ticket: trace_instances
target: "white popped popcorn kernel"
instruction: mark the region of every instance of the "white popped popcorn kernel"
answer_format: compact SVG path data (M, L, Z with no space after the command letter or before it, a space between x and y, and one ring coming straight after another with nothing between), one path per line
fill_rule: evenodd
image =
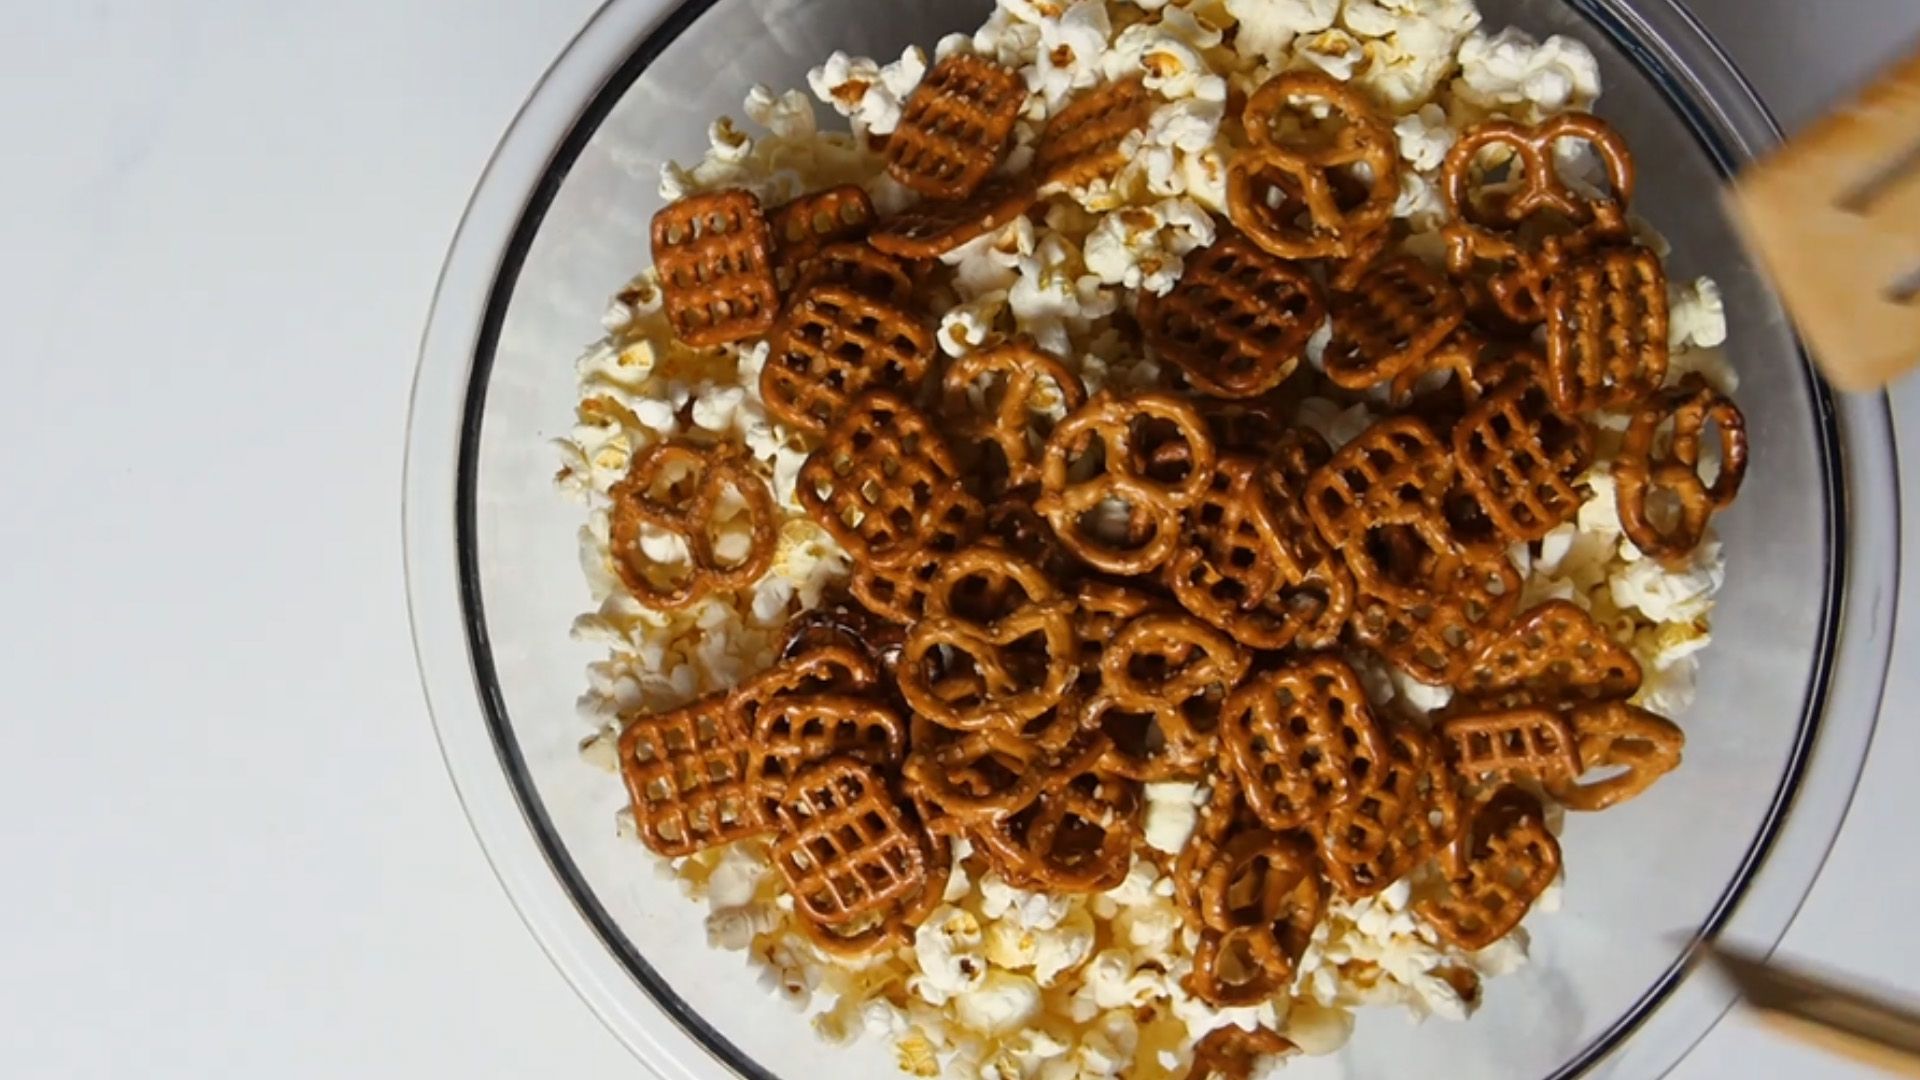
M733 425L735 414L746 397L746 390L739 386L716 386L705 389L694 400L691 412L691 418L695 426L710 432L720 433L729 430Z
M909 46L895 62L882 66L873 60L835 51L824 64L811 70L808 75L808 85L817 98L848 118L857 135L887 136L897 128L905 101L927 72L927 57L919 46Z
M1105 0L1077 0L1056 16L1041 16L1036 21L1040 35L1036 63L1025 69L1028 90L1038 95L1049 113L1056 111L1078 91L1092 87L1102 80L1102 57L1107 53L1112 31Z
M1085 241L1086 266L1104 282L1163 295L1170 291L1185 269L1184 256L1215 241L1215 228L1211 215L1189 200L1168 198L1152 206L1124 208L1106 215Z
M1033 979L1013 972L991 969L971 988L959 991L954 1000L955 1017L968 1029L986 1035L995 1035L1019 1029L1033 1020L1039 1014L1041 999L1039 987Z
M1491 37L1477 31L1463 42L1458 52L1461 74L1452 87L1457 102L1488 112L1514 112L1531 121L1563 111L1589 107L1600 94L1599 64L1589 48L1577 40L1557 35L1538 42L1522 30L1510 27Z
M1457 137L1448 122L1445 112L1440 106L1429 104L1414 112L1400 118L1395 124L1394 128L1400 155L1404 161L1414 169L1428 173L1437 172L1443 164Z
M1396 699L1422 713L1432 713L1444 708L1452 700L1453 692L1450 687L1443 685L1432 685L1421 681L1408 674L1397 665L1388 667L1394 685Z
M1092 954L1097 932L1091 915L1085 908L1075 907L1054 928L1040 931L1033 962L1034 978L1042 986L1053 986L1061 975L1078 968Z
M1630 544L1623 545L1622 556L1633 555L1609 579L1612 598L1618 607L1636 609L1655 623L1687 622L1704 617L1711 608L1714 595L1724 582L1724 562L1718 541L1708 537L1695 551L1689 564L1681 569L1670 568L1655 560L1641 557Z
M1297 36L1320 32L1332 27L1340 11L1341 0L1225 0L1225 6L1238 23L1234 46L1239 55L1255 60L1270 61L1283 57Z
M990 919L1007 920L1021 927L1032 929L1049 929L1060 924L1071 908L1071 901L1066 895L1028 892L1011 886L997 873L989 871L978 881L982 914Z
M1082 992L1100 1009L1136 1009L1168 994L1166 972L1157 967L1138 964L1129 952L1119 949L1107 949L1094 956L1084 971Z
M1358 40L1342 29L1330 28L1297 42L1296 65L1310 66L1342 82L1350 81L1367 58L1366 50Z
M1672 349L1677 352L1692 349L1715 349L1726 343L1728 332L1724 301L1719 287L1713 279L1703 276L1674 289L1670 304L1670 339Z
M1145 843L1153 849L1175 855L1183 848L1197 826L1199 801L1203 798L1199 785L1182 781L1147 783L1144 790L1147 802L1143 832Z
M1352 1012L1344 1007L1323 1005L1311 1000L1296 1000L1288 1015L1284 1035L1305 1053L1312 1056L1324 1056L1337 1052L1351 1039L1353 1028Z
M811 138L817 132L817 122L812 103L803 92L794 89L776 96L769 87L757 83L748 93L743 106L748 118L778 138L799 140Z
M997 345L1007 338L1002 326L1009 310L1009 293L995 290L950 308L942 317L937 337L942 350L953 358Z
M1223 37L1219 29L1202 23L1182 7L1167 7L1158 21L1135 23L1119 33L1101 59L1106 78L1116 81L1144 72L1144 85L1169 100L1194 97L1215 101L1226 100L1225 78L1213 73L1203 51L1218 45Z
M919 973L909 978L909 988L930 1004L944 1005L955 995L980 988L990 968L986 960L984 934L976 916L960 908L949 905L937 908L915 932L914 954L918 962Z

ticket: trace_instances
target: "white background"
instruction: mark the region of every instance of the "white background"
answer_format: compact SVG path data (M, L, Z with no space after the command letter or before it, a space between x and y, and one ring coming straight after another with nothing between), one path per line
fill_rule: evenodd
M214 0L5 0L0 10L0 444L5 480L0 556L0 1072L17 1077L635 1077L643 1074L548 964L492 879L445 776L416 679L403 603L398 510L406 396L432 284L462 205L516 105L594 7L593 0L348 0L291 4ZM1787 951L1920 993L1920 937L1912 931L1920 730L1902 707L1920 693L1920 574L1909 574L1903 656L1864 784L1826 873L1787 940ZM1920 0L1697 0L1785 117L1793 122L1920 28ZM1677 1074L1680 1078L1840 1075L1822 1060L1729 1021ZM1896 393L1908 431L1920 429L1920 387ZM1910 468L1906 505L1920 507L1920 471Z

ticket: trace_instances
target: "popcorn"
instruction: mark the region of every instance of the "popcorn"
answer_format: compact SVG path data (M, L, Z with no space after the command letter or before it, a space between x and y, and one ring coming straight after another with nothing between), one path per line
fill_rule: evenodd
M1032 893L1012 887L997 873L989 872L980 879L981 911L988 919L1006 920L1021 928L1043 930L1058 926L1072 907L1066 896Z
M985 1035L993 1035L1015 1030L1031 1022L1040 1011L1040 990L1034 980L1012 972L990 969L974 987L960 991L954 1002L956 1018L966 1027Z
M980 989L986 981L990 967L986 961L984 934L976 916L958 907L945 905L933 911L915 933L913 951L918 963L918 973L909 979L909 988L932 1005L944 1005L956 995Z
M1184 255L1213 243L1216 231L1211 216L1189 200L1169 199L1149 207L1123 209L1106 215L1085 241L1086 267L1106 283L1163 295L1171 290L1184 269Z
M1225 78L1214 73L1203 52L1221 43L1222 35L1218 28L1204 24L1183 8L1167 7L1158 21L1137 23L1119 32L1101 61L1106 79L1115 81L1143 73L1145 85L1170 101L1189 97L1221 102L1227 100Z
M849 119L857 136L886 136L897 128L905 101L924 76L928 67L925 53L917 46L909 46L897 61L883 66L868 58L856 57L837 51L822 65L811 70L807 78L809 87L818 99Z
M1238 22L1234 47L1242 56L1259 61L1273 60L1284 54L1297 36L1325 31L1333 26L1341 6L1341 0L1225 0L1225 6Z
M1337 28L1330 28L1303 40L1297 47L1295 63L1309 65L1343 82L1353 80L1357 69L1367 60L1366 52L1360 41L1345 31Z
M1040 34L1037 62L1025 70L1028 88L1039 96L1048 112L1058 111L1075 92L1092 87L1102 81L1102 64L1112 33L1105 0L1077 0L1056 17L1041 16L1036 21Z
M1146 844L1153 849L1177 855L1197 826L1198 808L1202 795L1199 786L1190 782L1173 781L1145 784L1147 802L1144 820L1144 835Z
M1508 28L1491 37L1476 31L1461 44L1458 55L1461 74L1452 86L1455 102L1483 112L1511 112L1531 122L1565 110L1588 108L1600 94L1599 64L1590 50L1577 40L1555 35L1538 42L1518 28Z
M1715 349L1724 344L1728 335L1724 301L1717 283L1707 276L1675 288L1670 305L1670 339L1672 351L1679 352L1694 349Z

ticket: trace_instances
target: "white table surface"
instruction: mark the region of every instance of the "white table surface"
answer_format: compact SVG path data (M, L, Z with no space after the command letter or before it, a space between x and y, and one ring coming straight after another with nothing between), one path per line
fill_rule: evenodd
M0 732L0 1073L29 1078L634 1077L644 1074L547 963L490 874L444 774L415 674L402 593L398 505L407 387L435 273L470 187L521 97L595 6L593 0L356 0L295 4L216 0L15 0L0 45L0 452L7 500L0 521ZM1824 876L1786 941L1786 950L1920 993L1920 936L1912 931L1920 730L1899 707L1920 695L1920 642L1909 617L1904 656L1862 788ZM1786 118L1794 121L1920 28L1917 0L1750 3L1698 0ZM1682 1078L1853 1075L1730 1020L1675 1075ZM1920 387L1896 392L1909 433L1920 428ZM1920 574L1912 574L1903 609L1920 613ZM1906 506L1920 506L1920 470L1909 470Z

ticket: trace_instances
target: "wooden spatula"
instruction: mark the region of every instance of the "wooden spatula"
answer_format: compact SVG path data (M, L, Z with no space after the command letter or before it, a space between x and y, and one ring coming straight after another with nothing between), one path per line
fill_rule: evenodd
M1817 123L1736 182L1733 199L1752 246L1767 265L1794 318L1832 384L1846 390L1873 390L1920 364L1920 55L1919 51L1889 71L1857 98Z
M1920 1016L1909 1003L1901 1003L1840 984L1831 978L1770 964L1757 957L1720 946L1706 945L1703 956L1733 982L1749 1007L1778 1032L1895 1077L1920 1078Z

